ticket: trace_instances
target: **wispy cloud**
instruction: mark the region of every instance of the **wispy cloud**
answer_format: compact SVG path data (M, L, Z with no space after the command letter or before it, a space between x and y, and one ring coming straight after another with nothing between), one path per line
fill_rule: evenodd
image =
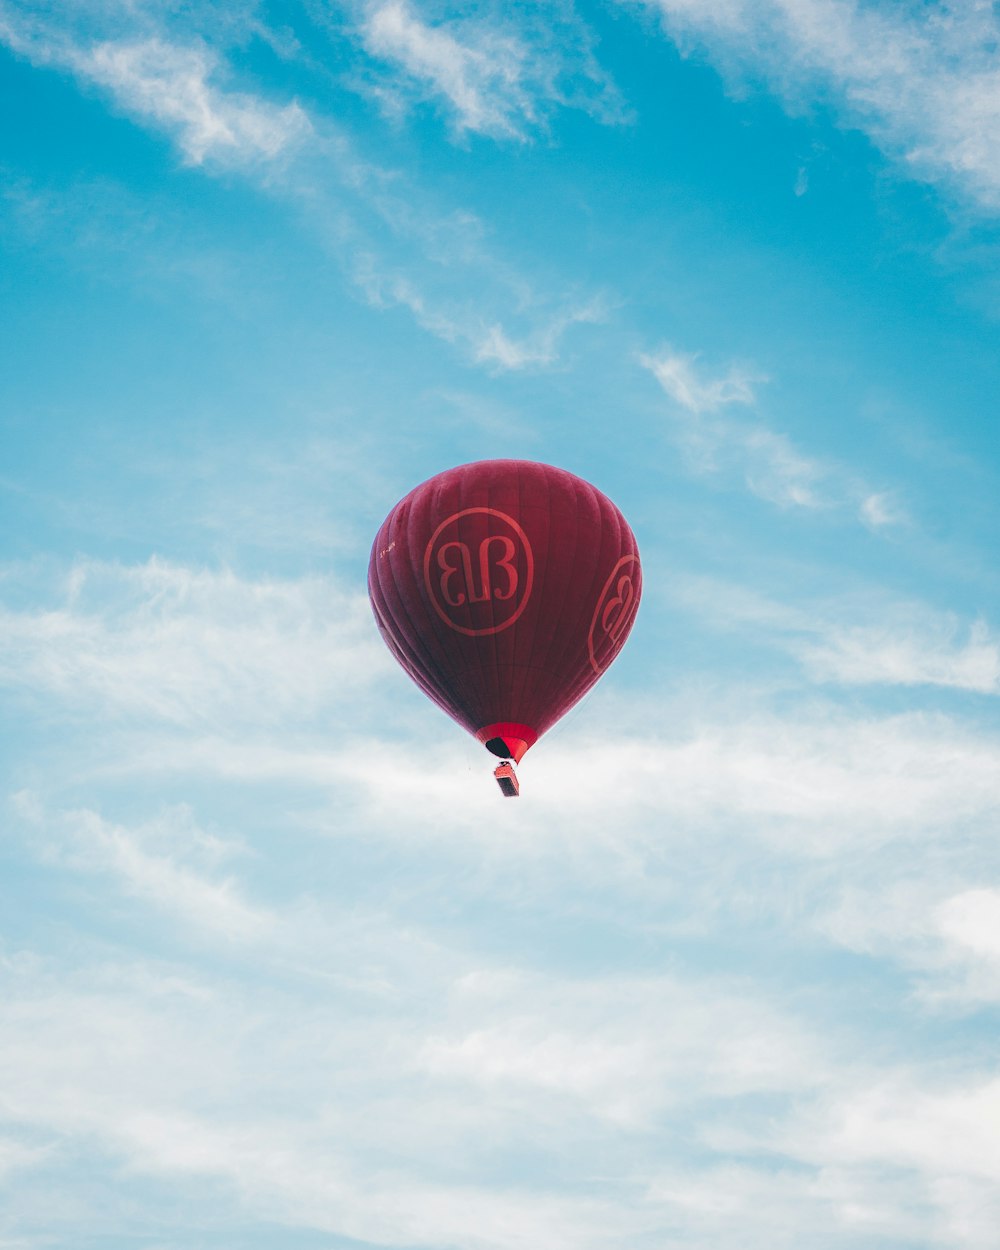
M0 38L15 51L41 65L68 70L82 80L109 92L120 109L172 135L188 163L198 164L213 158L231 164L253 164L275 160L304 140L311 131L309 120L297 102L280 105L224 85L225 68L217 54L202 42L176 43L159 36L115 39L79 39L67 29L22 15L18 21L11 10L0 9Z
M660 1117L700 1089L723 1098L808 1087L822 1059L812 1040L795 1024L748 995L746 987L732 983L729 995L702 1000L687 983L667 977L595 979L579 984L525 976L510 970L506 976L471 975L460 982L450 1004L453 1015L448 1032L427 1039L416 1058L416 1066L436 1077L477 1087L481 1096L519 1104L523 1098L575 1104L589 1114L627 1129L651 1131Z
M710 621L726 628L749 629L772 645L791 653L815 681L848 685L927 686L989 694L1000 694L1000 639L983 618L963 622L959 615L916 601L891 599L880 591L831 602L794 606L777 602L749 589L702 579L676 582L678 599Z
M582 107L604 121L620 121L624 114L615 89L590 52L590 35L571 4L522 5L516 13L506 6L480 6L479 12L425 18L420 6L409 0L371 0L363 5L359 28L363 45L370 55L403 71L391 79L382 74L377 80L378 95L400 110L415 96L443 102L459 134L471 132L503 139L527 140L555 106Z
M697 356L683 354L667 348L657 356L641 355L640 362L651 371L666 393L679 405L693 415L716 412L730 405L754 406L756 400L754 386L767 378L738 365L731 365L726 374L715 378L708 377L697 368Z
M994 1181L1000 1160L992 1127L1000 1102L1000 1083L988 1069L945 1082L929 1074L902 1073L844 1088L779 1129L776 1137L790 1154L815 1163L820 1160L852 1179L859 1192L873 1196L881 1187L875 1177L894 1167L904 1172L924 1195L914 1205L931 1223L922 1233L914 1226L909 1234L918 1244L953 1245L986 1250L995 1236L995 1219L1000 1210ZM773 1138L760 1144L766 1149L778 1144Z
M576 324L592 324L604 320L606 314L602 300L593 299L582 305L561 310L537 310L523 334L514 334L498 321L492 322L473 306L464 308L457 302L446 303L428 298L407 274L381 269L374 256L362 254L352 264L352 276L370 304L377 308L403 307L410 311L422 327L447 342L464 345L473 360L494 369L517 371L550 365L555 362L567 331Z
M1000 888L976 888L950 897L938 908L936 918L942 935L953 944L976 956L1000 964Z
M454 971L427 957L409 971L417 978L377 1005L327 985L319 996L313 982L222 979L188 985L170 964L137 976L107 961L72 972L49 965L4 975L5 1023L0 1035L0 1062L8 1076L0 1106L22 1132L89 1149L191 1201L198 1210L205 1180L228 1182L211 1196L214 1211L373 1243L462 1244L481 1250L501 1250L512 1238L567 1250L611 1250L627 1229L631 1244L644 1244L672 1213L647 1187L649 1151L675 1153L674 1134L685 1133L711 1108L741 1108L754 1095L806 1094L825 1063L824 1049L793 1020L752 997L738 982L650 975L639 979L533 976L465 956ZM518 1159L552 1154L589 1178L586 1197L567 1187L558 1172L527 1173ZM471 1066L461 1060L481 1044L490 1050L492 1063ZM404 933L387 925L386 951L405 949ZM530 1056L542 1061L536 1072L522 1066Z
M312 130L306 114L296 102L280 107L247 94L219 89L210 80L220 69L217 58L204 46L178 47L156 38L136 44L103 42L86 51L74 50L68 61L74 70L109 90L122 107L176 135L178 144L188 161L197 165L209 158L238 162L271 161L301 142Z
M389 667L372 625L366 596L347 592L323 579L247 581L226 570L192 569L154 559L135 567L80 561L60 585L48 587L49 607L23 609L0 605L0 680L9 689L44 694L62 714L152 718L170 724L268 724L292 714L301 722Z
M767 74L774 88L797 106L803 98L834 98L846 123L862 126L879 146L900 160L910 173L953 187L971 202L991 211L1000 207L1000 82L995 53L1000 24L991 5L946 3L928 6L857 3L853 0L733 0L707 5L691 0L643 0L644 6L660 13L670 34L685 46L696 44L709 48L726 68Z
M497 807L488 771L469 771L477 757L440 753L434 760L405 758L375 740L340 753L334 766L340 785L364 797L362 811L374 837L403 843L419 831L420 837L501 863L546 855L562 875L609 883L609 872L623 890L674 887L680 861L693 865L724 843L730 856L754 846L795 859L836 857L859 847L912 841L923 844L947 837L956 820L984 829L1000 796L995 739L941 715L847 715L831 706L811 716L788 718L731 709L710 722L703 714L682 722L679 708L668 714L679 737L644 734L619 724L615 735L577 733L573 745L545 741L522 766L522 793L529 799L517 813ZM634 715L645 721L645 706Z
M821 680L832 680L849 684L926 685L991 694L1000 693L1000 643L983 620L974 621L964 632L955 617L925 613L907 622L900 612L895 623L863 626L826 626L815 642L802 645L799 653L807 668Z
M535 974L465 956L453 970L426 958L405 991L376 1005L327 986L228 978L189 985L171 965L139 976L106 961L72 971L48 965L5 972L0 1060L7 1075L0 1106L19 1131L61 1149L84 1149L147 1186L145 1205L183 1200L195 1214L209 1201L214 1216L275 1223L291 1240L306 1230L373 1244L458 1245L501 1250L513 1239L563 1250L597 1250L661 1244L664 1228L682 1244L767 1246L854 1246L859 1236L909 1238L912 1244L986 1250L984 1207L996 1162L981 1109L996 1102L996 1078L986 1067L948 1083L933 1064L897 1071L883 1053L866 1053L855 1021L836 1018L819 1034L733 977L664 975L588 977ZM44 1184L48 1159L41 1150L29 1164ZM10 1195L8 1215L18 1217L24 1186ZM82 1196L71 1173L62 1192Z
M49 1153L49 1147L33 1146L15 1139L0 1136L0 1182L5 1181L9 1174L19 1169L28 1169L41 1165ZM6 1244L0 1240L0 1246ZM5 1243L12 1246L16 1243Z
M241 812L284 798L291 780L308 820L284 819L282 850L262 840L250 855L183 804L127 819L103 801L122 778L109 773L76 778L73 801L19 800L29 835L18 847L48 888L68 875L102 906L100 919L77 915L74 956L1 960L0 1105L12 1142L88 1151L127 1194L141 1180L147 1200L280 1227L282 1233L503 1250L512 1241L577 1250L659 1246L666 1228L683 1245L773 1247L777 1219L792 1245L853 1246L863 1237L909 1235L916 1201L943 1227L974 1212L986 1181L968 1157L916 1152L899 1138L909 1097L942 1126L962 1120L946 1098L989 1088L994 1072L971 1068L960 1037L952 1089L914 1054L885 1056L851 992L823 981L836 931L823 923L847 886L868 884L867 914L881 917L901 864L933 878L937 893L924 897L930 941L964 953L985 942L993 900L978 898L955 848L957 829L979 876L987 871L1000 793L996 737L953 716L881 715L826 706L782 714L705 701L686 714L662 695L578 722L571 741L545 739L523 765L521 806L499 799L480 748L455 735L431 754L422 728L398 746L375 734L330 746L325 722L296 737L297 699L277 701L259 735L251 702L285 680L302 696L291 658L278 646L274 672L212 695L228 713L217 736L192 698L130 702L120 765ZM63 616L86 618L84 638L107 638L106 665L147 631L155 655L162 623L180 618L183 636L240 647L232 622L287 634L307 657L324 637L317 620L340 602L310 582L258 582L172 567L88 565L57 602ZM296 855L313 866L306 898L263 893L244 884L254 860L275 879L295 835ZM730 968L754 957L799 962L820 1006L803 1009L801 983L708 967L699 934ZM19 693L34 690L36 718L78 703L74 683L55 684L32 654ZM401 702L397 695L330 673L341 718ZM873 946L888 961L911 946L900 923ZM19 1173L50 1189L53 1163L43 1153ZM87 642L81 703L109 699L88 677L94 648ZM85 1208L90 1174L65 1181ZM163 917L154 958L146 909ZM940 1244L978 1250L989 1244L965 1235ZM599 967L579 946L600 942ZM153 682L132 654L128 672Z
M698 367L697 358L667 347L654 354L641 354L638 362L652 373L674 405L676 434L692 465L700 472L717 472L727 469L739 471L747 488L755 495L782 508L815 509L847 506L864 511L870 524L876 515L870 492L859 487L840 466L821 461L800 451L785 434L772 430L751 414L756 405L756 386L767 379L744 366L734 365L717 377ZM752 410L749 416L739 417L728 415L731 408ZM878 515L880 524L887 524L891 515L885 507Z
M469 212L442 204L412 173L382 167L351 138L340 119L307 110L295 100L281 102L243 88L220 47L213 47L175 15L169 20L156 10L122 8L112 23L93 12L92 20L60 21L56 14L27 13L8 5L0 8L0 40L36 65L64 70L88 87L105 93L115 107L140 124L171 138L185 163L204 166L206 173L236 169L263 193L281 200L306 223L320 251L327 251L373 307L405 307L423 329L462 350L469 359L493 371L546 367L555 364L569 327L602 319L604 301L593 295L547 289L489 251L481 223ZM515 36L489 33L497 24L472 27L483 46L464 46L453 33L423 24L413 9L395 2L366 9L368 25L388 52L435 74L466 103L465 128L471 128L473 112L487 130L492 119L529 113L540 88L498 66L492 49L521 47ZM475 67L490 81L507 82L509 100L498 100L474 74ZM254 24L237 22L243 39Z
M274 919L268 912L245 901L233 880L214 875L220 863L242 849L204 832L194 822L186 807L167 812L157 819L134 828L106 821L96 811L85 809L48 813L36 795L23 791L14 797L15 812L29 825L33 842L51 862L76 872L107 875L115 879L127 894L188 924L237 942L257 939L273 927Z
M913 1004L922 1013L944 1019L968 1016L984 1006L1000 1003L1000 945L997 938L1000 909L1000 857L994 836L998 797L983 790L977 815L966 809L940 815L940 835L935 846L912 857L901 857L875 845L860 857L854 871L846 864L836 890L817 898L812 922L823 937L884 967L888 965L905 978ZM926 767L937 767L943 774L952 764L951 750L944 748L936 762L928 757Z
M860 516L863 522L874 530L903 523L907 518L904 510L890 491L874 492L862 499L860 507Z
M852 1074L845 1065L814 1098L801 1102L795 1114L731 1134L708 1129L705 1135L716 1148L728 1150L728 1160L704 1173L692 1168L667 1171L660 1184L687 1207L707 1246L751 1221L754 1231L744 1243L756 1250L776 1243L763 1232L765 1223L783 1230L777 1245L789 1248L802 1242L804 1228L814 1229L804 1240L831 1247L883 1242L924 1248L960 1246L965 1250L990 1250L1000 1209L995 1188L996 1150L990 1129L999 1093L995 1076L987 1067L948 1082L932 1070L881 1071L859 1060ZM789 1168L775 1174L776 1163Z
M460 38L446 26L431 26L420 19L406 0L391 0L370 5L362 31L365 45L372 54L396 62L414 79L448 100L460 129L512 137L521 135L521 123L533 123L532 97L522 87L528 50L515 39L486 31L476 44Z
M607 319L608 309L605 300L593 298L584 303L555 312L526 337L519 339L511 337L498 322L489 325L475 346L475 358L479 361L512 370L553 364L557 359L566 333L575 325L599 324Z

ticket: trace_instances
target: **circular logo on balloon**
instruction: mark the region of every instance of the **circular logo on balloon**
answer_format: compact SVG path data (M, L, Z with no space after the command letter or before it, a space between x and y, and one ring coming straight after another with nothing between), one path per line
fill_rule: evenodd
M505 513L488 507L474 507L453 514L438 526L426 547L423 565L425 585L437 615L451 628L465 635L478 636L495 634L511 626L523 612L531 593L534 574L533 553L526 534L517 521Z
M619 560L606 581L592 617L588 638L588 646L590 662L595 672L600 675L614 658L628 634L638 608L641 585L641 569L637 555L629 555Z

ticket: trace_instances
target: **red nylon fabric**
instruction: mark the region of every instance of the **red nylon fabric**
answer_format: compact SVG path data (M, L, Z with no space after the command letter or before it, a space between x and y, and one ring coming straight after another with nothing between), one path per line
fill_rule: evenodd
M374 541L369 568L369 593L379 630L400 665L432 700L473 735L498 724L522 725L539 737L583 696L618 654L631 631L641 594L642 576L635 536L616 506L592 485L564 470L529 461L491 459L447 470L416 487L391 510Z

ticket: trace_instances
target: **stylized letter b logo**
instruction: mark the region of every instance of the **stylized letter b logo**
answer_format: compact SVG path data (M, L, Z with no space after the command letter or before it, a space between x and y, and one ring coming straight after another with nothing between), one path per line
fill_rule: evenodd
M621 648L635 618L641 587L641 571L637 555L631 555L619 560L606 581L594 611L588 637L588 647L591 666L600 675Z
M511 625L524 609L531 591L534 570L533 555L526 534L513 518L495 509L482 507L467 509L453 515L439 525L427 546L424 558L425 585L437 614L453 629L468 635L493 634Z

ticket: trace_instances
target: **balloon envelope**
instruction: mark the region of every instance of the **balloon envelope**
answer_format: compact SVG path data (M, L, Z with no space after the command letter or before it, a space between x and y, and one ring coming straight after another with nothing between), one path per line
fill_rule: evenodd
M517 759L590 689L621 649L631 629L641 596L641 569L635 536L617 507L592 485L564 470L528 461L493 459L450 469L417 486L391 510L374 541L369 568L369 591L378 629L401 666L432 700L496 754Z

